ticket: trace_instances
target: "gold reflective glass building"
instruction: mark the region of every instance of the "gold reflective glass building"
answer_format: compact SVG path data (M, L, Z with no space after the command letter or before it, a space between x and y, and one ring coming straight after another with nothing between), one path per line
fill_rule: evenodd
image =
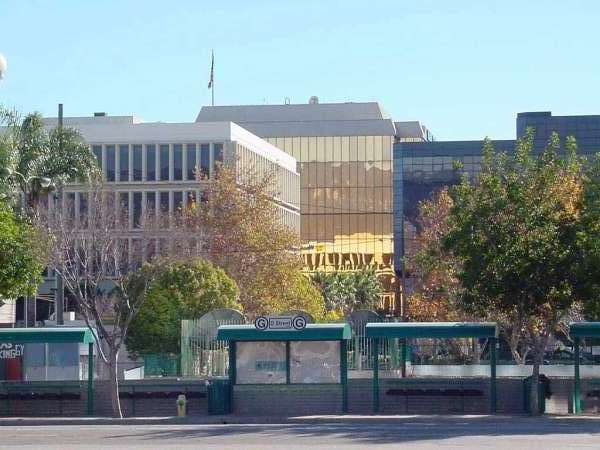
M303 253L306 271L343 271L371 267L375 268L384 287L383 307L394 309L392 151L395 134L395 125L377 103L354 103L320 104L314 100L307 104L202 107L197 122L232 121L296 158L301 178L301 236L304 244Z

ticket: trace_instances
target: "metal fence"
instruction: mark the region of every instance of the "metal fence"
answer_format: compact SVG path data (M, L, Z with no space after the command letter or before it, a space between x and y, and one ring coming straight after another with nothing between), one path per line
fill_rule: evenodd
M185 377L213 377L226 376L228 369L228 348L226 342L216 340L217 330L220 325L248 323L239 312L231 310L215 310L196 320L183 320L181 332L181 359L180 374ZM348 343L348 370L371 370L373 365L372 350L372 340L367 338L365 334L365 327L368 322L374 322L387 321L371 311L357 311L348 317L352 330L352 338ZM382 341L380 349L380 367L386 369L400 369L400 347L396 339L390 339ZM146 367L146 377L150 373Z
M181 364L180 355L172 354L143 354L141 356L144 362L144 378L161 377L176 377L181 375Z
M213 377L226 376L228 371L228 348L227 343L216 339L218 327L222 325L243 324L247 321L239 312L232 310L215 310L196 320L183 320L181 334L181 375L185 377Z

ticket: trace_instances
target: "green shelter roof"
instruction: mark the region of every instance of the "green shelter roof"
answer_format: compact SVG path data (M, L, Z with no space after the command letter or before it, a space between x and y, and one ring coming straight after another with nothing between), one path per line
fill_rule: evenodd
M575 322L570 324L570 331L569 333L571 337L600 337L600 322Z
M486 338L498 336L498 329L496 323L490 322L423 322L419 323L405 322L391 322L387 323L368 323L365 328L366 330L366 337L371 338L458 338L477 337Z
M267 330L263 331L256 329L254 325L221 325L218 329L217 339L229 341L328 341L345 340L351 338L351 330L349 325L345 323L333 323L329 324L307 324L305 328L301 330L288 329L284 330Z
M23 343L58 343L77 342L86 344L95 342L94 338L89 328L85 327L56 327L54 328L0 328L0 342Z

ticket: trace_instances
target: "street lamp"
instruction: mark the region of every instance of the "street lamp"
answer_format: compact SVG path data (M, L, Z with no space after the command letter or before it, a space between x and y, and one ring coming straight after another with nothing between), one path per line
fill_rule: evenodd
M54 186L51 179L47 177L37 176L26 177L19 172L10 168L0 168L0 173L3 177L7 177L18 176L22 179L25 184L28 185L34 182L38 182L42 188L50 188Z
M5 57L0 52L0 79L3 79L5 74L7 70L7 62Z

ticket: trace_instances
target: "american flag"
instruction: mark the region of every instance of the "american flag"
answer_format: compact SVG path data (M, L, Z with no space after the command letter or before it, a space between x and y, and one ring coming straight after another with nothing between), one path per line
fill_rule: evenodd
M208 85L208 89L210 89L212 87L214 79L214 50L212 53L212 59L211 66L210 77Z

